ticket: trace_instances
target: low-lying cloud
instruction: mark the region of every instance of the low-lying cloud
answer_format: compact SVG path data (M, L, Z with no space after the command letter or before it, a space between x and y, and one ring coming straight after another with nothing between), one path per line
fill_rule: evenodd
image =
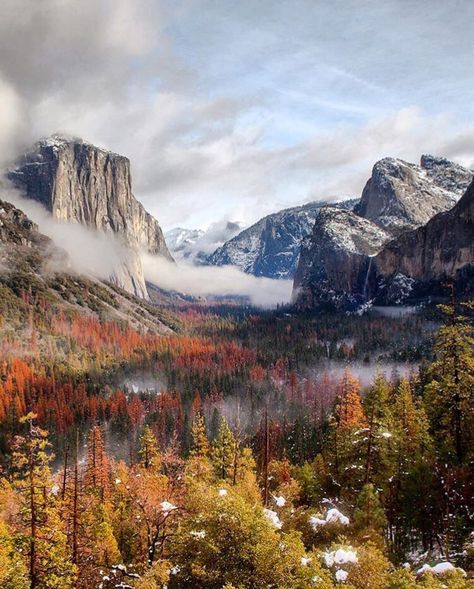
M0 193L0 198L13 204L25 213L33 222L37 224L40 232L53 240L54 244L63 249L68 255L70 268L79 273L91 274L101 279L108 280L113 274L118 272L129 259L130 251L114 236L99 232L76 223L64 222L57 220L40 204L32 200L25 198L16 190L5 190Z
M288 280L274 280L267 278L259 278L246 274L235 267L198 267L183 263L176 264L159 257L148 254L141 255L145 278L163 289L201 297L226 296L245 297L254 305L262 307L273 307L279 304L288 302L291 296L292 282ZM68 254L68 264L64 267L54 269L74 271L80 274L87 274L108 281L113 276L122 274L124 266L134 262L134 252L113 235L103 233L76 223L62 222L56 219L40 204L24 197L17 190L5 189L0 192L0 199L10 202L19 208L34 222L38 225L39 231L53 240L54 244L63 249Z
M277 280L249 275L232 266L217 267L209 266L194 266L180 262L176 264L154 256L143 254L142 259L145 277L149 281L166 290L181 292L189 295L206 297L215 296L235 296L248 298L253 305L264 307L274 307L279 304L289 302L292 288L292 280Z

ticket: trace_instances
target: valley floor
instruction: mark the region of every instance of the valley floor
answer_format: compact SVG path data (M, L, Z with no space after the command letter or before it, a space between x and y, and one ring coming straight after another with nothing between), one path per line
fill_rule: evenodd
M32 292L3 297L0 384L0 579L8 589L55 587L105 588L281 588L332 587L340 583L357 588L470 587L474 552L472 515L474 418L473 408L474 370L472 322L468 309L373 310L364 316L294 314L285 309L269 312L233 305L181 305L156 311L147 307L143 326L108 316L107 308L116 308L113 292L98 292L78 306L76 298L65 304Z

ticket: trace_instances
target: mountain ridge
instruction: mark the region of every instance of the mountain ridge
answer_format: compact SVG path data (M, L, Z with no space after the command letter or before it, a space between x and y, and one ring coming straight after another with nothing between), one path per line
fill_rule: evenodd
M311 231L320 209L328 203L324 202L311 202L299 206L286 208L266 216L242 231L219 248L207 259L207 264L220 266L233 265L250 274L272 278L289 278L293 276L298 262L300 245L303 238L307 236ZM340 203L335 203L334 206L352 208L357 200L349 199Z
M389 157L374 164L371 177L364 188L360 202L346 218L346 226L336 231L332 227L337 225L337 213L330 211L316 222L310 237L303 241L299 264L295 275L292 300L297 307L309 309L327 306L340 309L353 308L366 303L372 297L384 298L374 293L378 292L375 259L389 243L397 243L398 237L403 243L403 236L425 226L430 220L449 211L455 204L460 191L472 181L473 172L445 159L426 155L421 158L422 167ZM410 277L401 278L403 273L399 271L400 277L398 286L393 277L390 282L392 292L399 291L398 295L386 295L385 300L394 302L406 299L412 289ZM377 229L382 231L373 251L367 251L363 244L367 233L377 235ZM352 225L353 231L349 240L346 233Z

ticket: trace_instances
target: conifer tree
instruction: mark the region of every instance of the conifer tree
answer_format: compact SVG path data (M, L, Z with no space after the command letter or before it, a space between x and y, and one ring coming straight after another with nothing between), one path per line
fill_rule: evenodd
M366 440L364 452L364 482L365 484L375 481L378 477L387 480L386 474L386 462L388 457L387 448L392 435L390 429L389 395L390 391L389 385L383 374L378 374L368 391L364 401L364 409L367 421L367 427Z
M212 444L211 459L217 476L224 480L232 478L233 472L235 449L235 438L228 425L227 420L223 417L221 421L218 433Z
M366 421L361 402L359 381L346 369L340 384L333 415L329 417L330 435L330 442L328 450L329 461L333 469L333 476L339 491L350 492L355 488L360 489L362 482L360 478L361 444L364 437Z
M36 414L30 413L20 420L28 428L25 436L18 436L15 440L13 458L15 477L15 487L20 496L19 526L20 530L18 540L27 559L29 589L56 589L72 587L76 571L74 566L67 554L66 537L57 507L59 486L53 484L50 468L52 458L47 432L35 424Z
M160 461L158 443L156 437L151 429L148 425L145 425L140 440L139 454L141 466L146 469L158 469Z
M105 447L102 432L100 426L93 426L90 431L88 437L87 449L86 470L84 483L87 491L91 491L98 495L101 501L104 501L110 492L110 466L109 459L105 451Z
M381 535L387 522L384 510L381 504L378 496L372 484L365 484L357 498L356 507L354 514L354 524L360 535L365 539L377 540L376 536Z
M192 440L191 449L191 456L208 457L210 450L209 441L208 441L204 419L201 413L197 413L193 421L191 429Z
M435 348L435 359L428 371L429 381L425 387L424 398L432 429L442 453L443 459L455 464L462 464L472 450L474 442L474 346L473 329L467 317L460 315L454 302L449 306L442 306L447 322L438 332Z

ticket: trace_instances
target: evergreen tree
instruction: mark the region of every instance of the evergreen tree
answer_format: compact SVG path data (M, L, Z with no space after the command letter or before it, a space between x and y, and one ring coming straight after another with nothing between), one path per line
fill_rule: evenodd
M364 483L376 482L378 484L385 484L390 475L386 472L389 467L387 463L389 454L387 451L392 436L391 429L389 401L390 387L383 374L378 374L368 391L364 401L364 410L366 415L367 423L366 441L363 455L364 479Z
M354 525L360 536L365 540L370 539L376 541L379 539L386 525L387 521L384 510L381 504L378 496L372 484L365 484L357 498L354 514Z
M110 493L110 464L109 459L105 451L105 447L101 428L98 426L93 426L90 431L88 437L86 467L85 479L84 481L87 491L96 493L103 502Z
M20 498L19 525L19 533L16 540L27 558L29 589L66 589L73 586L76 571L67 554L66 536L58 511L58 500L59 486L53 483L50 468L52 458L47 432L35 424L36 414L30 413L20 420L28 428L25 436L18 436L14 444L13 463L15 475L14 484Z
M139 443L139 453L141 466L146 469L158 469L160 462L160 457L157 439L150 427L145 424Z
M430 420L432 430L442 454L442 459L460 465L471 455L474 444L474 346L473 329L467 317L458 314L456 305L442 307L447 320L445 324L438 332L434 350L435 358L428 371L429 381L425 387L424 395L425 403Z
M210 450L209 442L207 436L204 418L201 413L197 413L193 421L191 429L192 440L190 456L208 457Z
M218 433L212 444L211 455L211 459L217 476L223 480L232 479L233 477L233 472L235 456L235 438L228 425L227 420L223 417L221 421Z

